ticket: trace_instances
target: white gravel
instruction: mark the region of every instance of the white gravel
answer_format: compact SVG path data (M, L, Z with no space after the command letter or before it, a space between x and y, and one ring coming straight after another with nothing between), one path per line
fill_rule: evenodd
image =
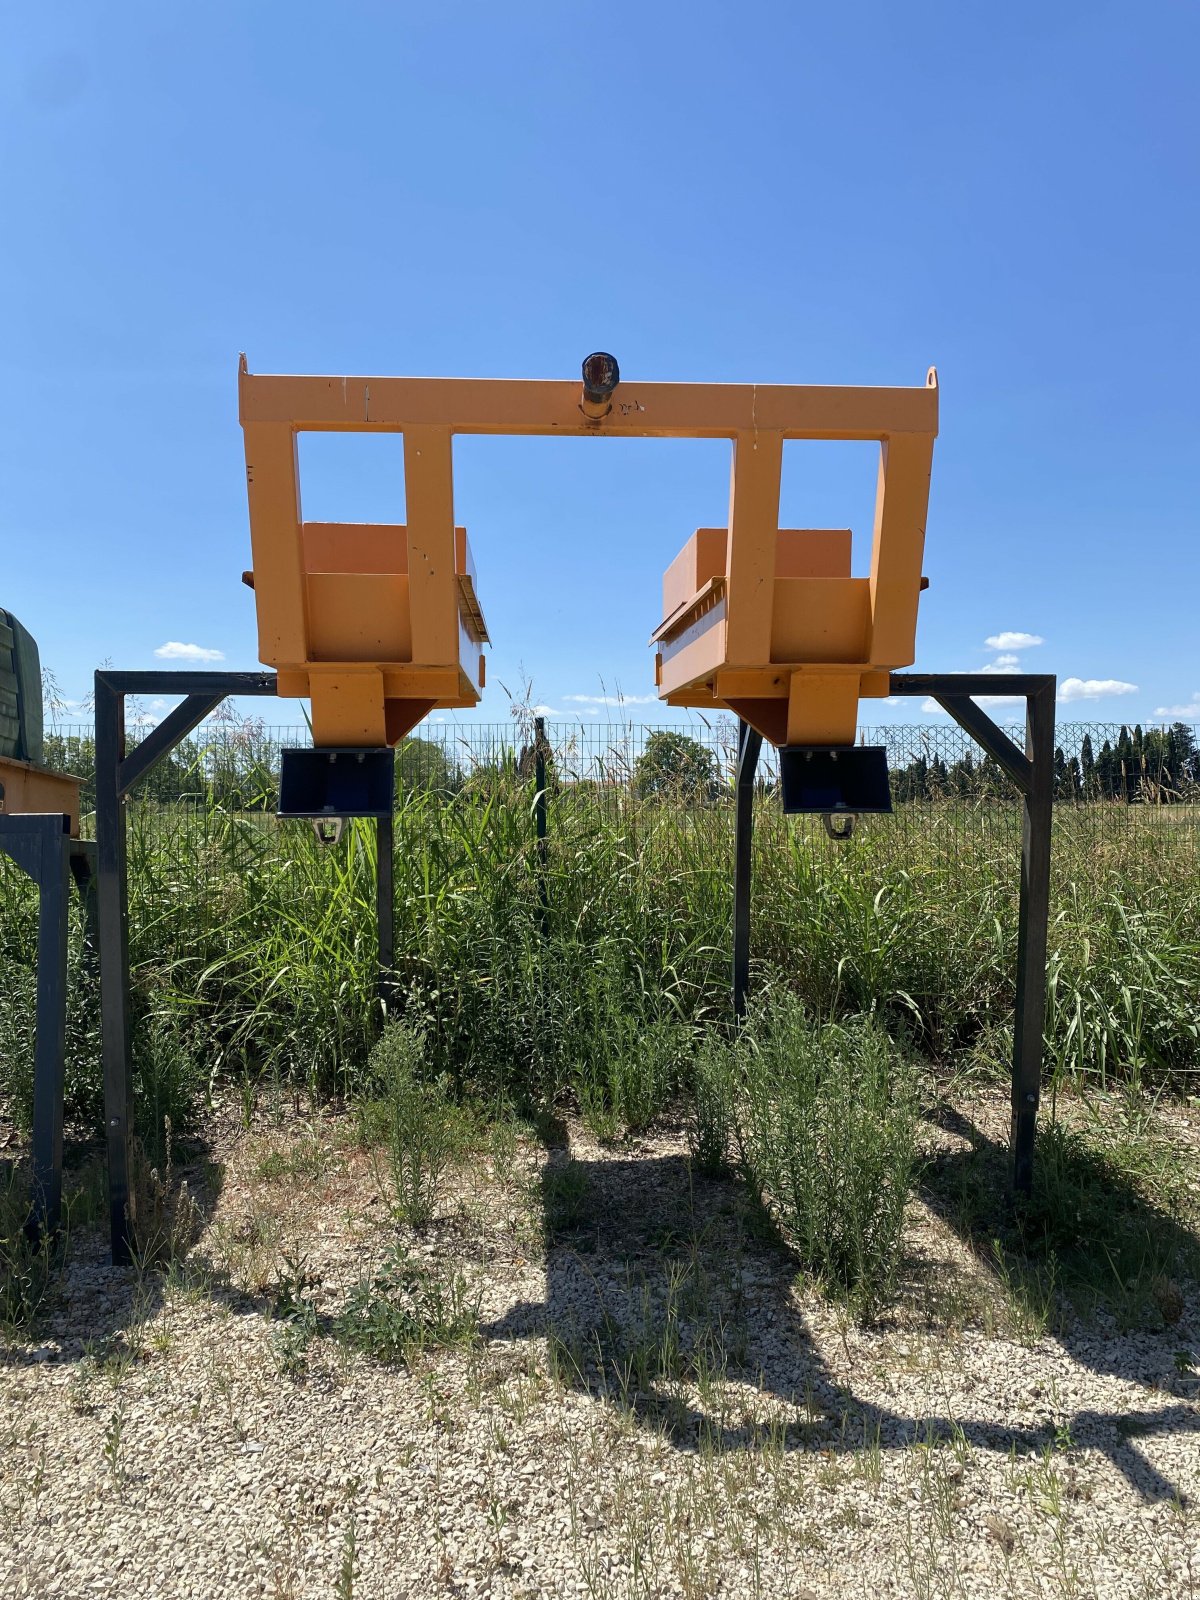
M226 1182L191 1259L171 1280L108 1269L99 1240L76 1240L58 1299L37 1343L0 1346L0 1595L21 1597L416 1596L1001 1596L1175 1597L1200 1593L1200 1395L1186 1355L1200 1353L1200 1305L1188 1286L1180 1321L1160 1333L1073 1330L1029 1343L984 1328L1003 1291L948 1232L914 1207L912 1234L920 1269L900 1315L864 1331L794 1279L794 1263L754 1232L735 1186L690 1177L682 1139L671 1135L614 1152L571 1134L585 1196L580 1222L547 1246L540 1234L539 1169L568 1157L522 1146L510 1170L467 1174L420 1249L441 1271L457 1264L478 1289L483 1337L473 1349L433 1350L407 1369L380 1366L321 1336L289 1363L260 1286L302 1253L317 1310L331 1313L390 1233L369 1160L351 1149L336 1121L315 1122L325 1168L270 1179L254 1176L266 1150L294 1151L308 1135L295 1125L240 1138L226 1149ZM673 1376L645 1383L636 1374L665 1322L701 1359L667 1362ZM595 1358L597 1329L611 1359Z

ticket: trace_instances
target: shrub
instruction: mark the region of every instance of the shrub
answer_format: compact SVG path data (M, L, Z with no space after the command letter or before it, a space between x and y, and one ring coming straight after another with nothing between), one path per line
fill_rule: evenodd
M700 1170L711 1176L718 1176L728 1172L733 1139L734 1087L732 1053L724 1040L711 1032L704 1040L696 1056L693 1073L693 1114L689 1129L690 1141L693 1157Z
M158 1168L169 1168L172 1155L171 1142L193 1124L204 1078L192 1041L183 1027L157 1016L147 1017L135 1032L133 1059L137 1130L148 1164Z
M371 1052L367 1068L376 1093L360 1112L360 1123L366 1142L383 1141L387 1163L382 1185L394 1213L417 1229L427 1227L434 1214L441 1180L463 1147L465 1138L464 1115L452 1099L444 1079L424 1083L420 1076L425 1063L425 1030L403 1021L389 1023Z
M577 1058L574 1081L584 1120L600 1137L610 1137L619 1130L634 1134L648 1128L678 1093L694 1042L694 1029L673 1016L657 1016L645 1002L630 1001L615 982L589 1017L585 1015L575 1045Z
M396 1243L379 1269L361 1279L349 1295L345 1306L333 1321L332 1332L341 1343L384 1363L409 1363L414 1354L428 1347L471 1344L478 1336L478 1296L472 1296L464 1276L457 1269L445 1279L432 1267L414 1259L402 1243Z
M732 1047L708 1040L698 1063L694 1145L699 1159L711 1167L721 1165L731 1144L743 1176L771 1210L808 1269L844 1295L865 1318L874 1315L891 1297L900 1261L904 1211L915 1165L916 1099L913 1069L877 1021L868 1016L839 1025L814 1023L794 996L779 993L760 1002Z
M41 1247L31 1241L24 1228L30 1209L30 1194L14 1173L0 1171L0 1332L24 1337L36 1322L46 1300L57 1262L57 1251L44 1242Z

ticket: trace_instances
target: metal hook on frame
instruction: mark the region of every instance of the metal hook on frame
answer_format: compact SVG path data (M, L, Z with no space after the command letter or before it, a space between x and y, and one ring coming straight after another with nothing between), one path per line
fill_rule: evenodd
M848 840L852 837L856 820L856 813L822 813L822 820L826 833L831 840L842 842ZM835 825L835 814L836 821L840 826Z
M312 828L318 843L323 847L335 846L340 841L346 818L339 816L331 817L314 817L310 819Z

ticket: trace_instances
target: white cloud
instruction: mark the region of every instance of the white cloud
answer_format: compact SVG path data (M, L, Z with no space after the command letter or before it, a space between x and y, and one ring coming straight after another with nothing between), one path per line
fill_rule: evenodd
M1020 665L1019 657L1014 654L1001 654L994 661L980 668L981 673L1003 673L1019 669Z
M1139 686L1122 680L1110 679L1082 679L1068 676L1058 687L1058 700L1063 703L1067 703L1084 700L1094 700L1137 693Z
M986 695L977 695L972 697L977 705L984 708L996 706L1017 705L1024 705L1024 696ZM930 715L947 714L935 699L929 698L922 702L920 708L923 713Z
M641 695L628 695L624 694L608 695L563 694L562 698L566 701L581 705L599 707L620 707L625 705L648 704L657 703L659 697L653 694Z
M1021 650L1041 645L1045 642L1041 636L1019 631L1003 631L986 639L985 643L988 648L999 651L1008 651Z
M225 660L224 653L220 650L203 647L193 643L186 643L175 641L168 641L154 650L155 657L166 660L177 660L197 662L213 662Z
M1200 720L1200 689L1193 693L1192 701L1187 704L1157 707L1154 713L1155 717L1188 721Z

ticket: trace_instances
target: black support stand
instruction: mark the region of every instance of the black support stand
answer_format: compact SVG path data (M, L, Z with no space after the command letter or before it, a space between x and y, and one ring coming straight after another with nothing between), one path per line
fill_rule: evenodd
M740 720L736 777L735 864L734 871L733 1007L737 1020L744 1018L749 987L749 952L751 896L751 872L753 825L753 785L762 743L762 734Z
M129 988L126 802L129 790L228 696L273 696L278 692L274 673L160 672L117 672L104 670L95 676L96 758L96 836L101 986L101 1018L112 1259L115 1266L131 1260L130 1143L133 1120ZM378 993L387 996L394 959L393 824L390 814L377 821ZM125 754L125 697L130 694L184 697L129 755Z
M1023 795L1023 821L1013 1054L1011 1142L1013 1187L1026 1194L1032 1187L1034 1143L1042 1073L1052 832L1055 677L1039 675L892 674L889 684L890 696L926 696L934 698L1001 767ZM736 1018L744 1016L749 985L750 898L753 784L762 738L744 722L739 724L735 838L733 962L733 1007ZM974 696L1000 694L1026 700L1026 747L1023 753L975 702Z
M84 904L85 946L95 950L95 900L93 894L94 845L69 836L70 816L59 813L0 814L0 850L35 882L39 894L32 1158L32 1208L26 1231L34 1241L56 1234L61 1218L64 1084L66 1033L68 909L70 884L74 877Z
M547 788L547 759L548 741L546 736L544 716L534 718L534 766L535 794L534 809L539 907L539 927L543 940L549 937L548 832Z

